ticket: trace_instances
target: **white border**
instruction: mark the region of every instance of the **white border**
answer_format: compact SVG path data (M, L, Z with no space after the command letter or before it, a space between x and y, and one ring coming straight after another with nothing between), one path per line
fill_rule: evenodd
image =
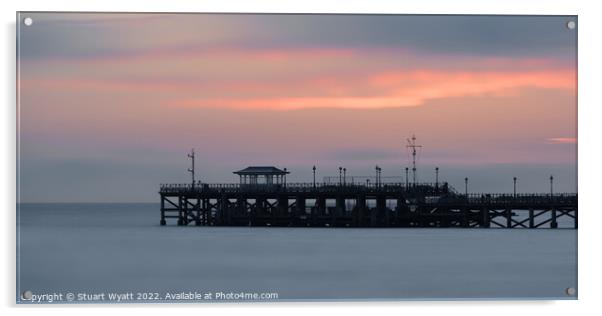
M1 115L2 131L0 146L3 150L1 169L3 177L0 199L3 203L2 216L1 270L4 274L0 294L3 309L10 308L9 312L35 313L43 309L45 314L68 315L82 313L81 306L69 307L27 307L14 305L15 277L15 129L15 11L127 11L150 12L276 12L327 13L409 13L434 14L577 14L579 23L579 191L581 208L579 234L579 301L461 302L373 302L351 303L296 303L181 305L159 305L143 306L145 314L164 314L167 308L175 308L177 313L237 312L254 315L308 314L323 311L327 313L342 313L346 315L383 314L483 315L534 314L559 315L594 314L599 304L598 294L601 268L599 239L602 223L599 194L600 178L598 162L602 161L600 146L602 142L600 84L594 80L602 74L600 59L602 55L600 44L602 13L595 1L578 1L574 0L558 1L448 1L422 0L418 1L354 0L323 0L312 2L299 0L179 1L154 0L138 1L108 0L79 1L71 0L32 0L12 1L1 1L4 41L5 46L2 52L3 72L1 88L4 99ZM121 306L104 306L99 310L86 310L85 313L101 314L117 311L131 313L133 305Z

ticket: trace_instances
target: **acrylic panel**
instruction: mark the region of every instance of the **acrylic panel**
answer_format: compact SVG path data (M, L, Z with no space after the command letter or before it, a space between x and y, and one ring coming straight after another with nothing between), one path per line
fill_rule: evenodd
M253 301L551 299L577 299L577 16L259 14L18 12L17 17L17 303L200 303Z

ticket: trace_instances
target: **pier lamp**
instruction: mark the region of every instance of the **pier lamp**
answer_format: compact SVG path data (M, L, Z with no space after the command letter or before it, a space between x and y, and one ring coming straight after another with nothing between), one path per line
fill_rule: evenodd
M517 177L513 177L513 184L514 182L513 188L513 192L515 198L516 196L516 185Z
M339 185L342 185L342 167L339 167Z
M409 185L409 168L407 167L405 168L406 182L406 189Z
M346 185L346 168L343 168L343 184Z
M553 180L554 178L552 174L549 179L550 179L550 195L553 196Z
M316 172L316 166L314 165L312 169L313 171L313 185L315 189L316 186L316 180L315 176Z
M435 169L436 173L436 177L435 186L438 187L438 179L439 171L439 167L436 167Z
M284 168L283 170L285 173L283 179L284 177L284 186L286 189L286 178L287 168Z
M465 193L467 197L468 194L468 177L465 177Z
M186 155L191 159L191 168L188 168L188 172L190 172L191 173L192 181L191 187L194 188L195 184L195 154L194 149L195 148L191 149L191 153Z
M375 167L375 178L376 186L379 186L379 168L377 164Z

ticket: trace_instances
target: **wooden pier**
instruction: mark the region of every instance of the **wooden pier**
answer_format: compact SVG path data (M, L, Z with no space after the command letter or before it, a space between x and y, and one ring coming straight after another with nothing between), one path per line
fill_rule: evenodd
M165 184L160 186L161 208L160 225L166 225L169 220L178 225L217 226L266 226L289 227L440 227L487 228L566 228L577 229L577 194L552 193L548 194L459 194L446 183L425 183L419 184L397 183L336 184L326 183L288 183L280 181L268 184L249 184L242 182L237 184Z

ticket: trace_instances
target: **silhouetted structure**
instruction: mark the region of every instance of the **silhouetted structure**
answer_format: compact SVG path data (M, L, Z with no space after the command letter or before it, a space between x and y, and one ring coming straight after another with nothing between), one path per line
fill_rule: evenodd
M238 171L232 172L240 176L240 185L257 185L261 184L270 185L275 185L284 184L285 180L286 174L291 173L284 170L282 170L272 166L251 166L244 169Z
M338 183L286 183L287 171L272 167L249 167L234 173L240 176L240 184L165 184L160 187L161 205L161 225L165 225L170 217L176 219L178 225L239 226L352 227L447 227L558 228L558 218L565 217L572 219L571 228L577 228L577 194L482 194L470 193L460 194L445 182L425 183L384 183L380 181L352 183L342 181Z

